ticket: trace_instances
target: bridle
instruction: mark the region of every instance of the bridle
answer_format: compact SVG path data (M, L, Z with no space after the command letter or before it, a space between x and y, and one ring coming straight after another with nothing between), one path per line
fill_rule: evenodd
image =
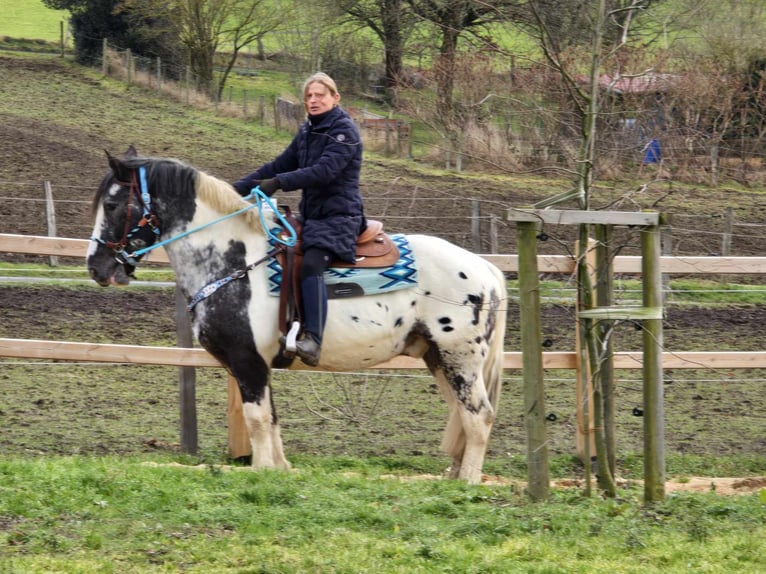
M94 236L90 238L111 250L118 262L132 269L136 267L142 256L153 248L161 233L159 219L151 209L151 199L146 182L146 171L144 165L133 171L131 182L114 181L124 187L129 187L129 196L127 202L124 229L122 237L116 242L110 241ZM134 214L132 214L137 202L142 212L139 220L133 225ZM141 248L130 251L127 250L140 239Z
M296 245L297 241L297 234L294 228L274 205L269 197L257 185L245 199L255 199L254 203L195 228L186 230L162 241L157 241L161 233L159 217L152 211L151 199L146 180L146 170L144 165L133 170L131 182L122 182L118 180L114 182L124 187L129 187L129 192L123 236L118 242L109 241L93 236L92 240L108 248L114 255L116 260L124 266L130 276L143 256L152 250L257 207L264 231L274 247L258 260L203 287L189 302L187 308L190 312L195 305L228 283L246 276L247 272L281 252ZM276 232L269 227L264 219L263 208L264 203L271 209L280 225L282 233ZM143 212L136 225L132 225L134 203L134 197ZM142 239L141 247L130 252L126 250L138 239Z

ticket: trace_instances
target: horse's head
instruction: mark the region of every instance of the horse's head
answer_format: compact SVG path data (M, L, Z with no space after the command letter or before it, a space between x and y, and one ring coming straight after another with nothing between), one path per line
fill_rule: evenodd
M159 220L152 210L151 201L147 188L145 168L132 145L121 160L107 153L110 170L101 182L93 202L95 222L86 264L91 277L102 286L128 284L135 267L143 254L141 250L154 244L159 234Z

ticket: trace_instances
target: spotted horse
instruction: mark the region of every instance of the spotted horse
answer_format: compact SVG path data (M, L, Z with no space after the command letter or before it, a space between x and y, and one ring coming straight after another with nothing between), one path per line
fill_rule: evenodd
M288 364L280 352L279 299L270 295L272 271L267 263L276 248L269 230L275 214L263 206L256 210L227 183L176 159L140 157L132 146L121 158L107 153L109 168L93 199L95 224L86 262L91 278L101 285L126 284L143 255L159 244L165 248L180 290L190 303L191 322L196 339L237 379L251 445L253 468L291 468L284 454L270 377L272 367L305 368L297 359ZM504 276L497 268L479 256L432 235L406 235L409 251L417 266L417 281L407 288L329 301L320 370L347 371L372 367L402 354L424 359L450 409L441 447L452 459L447 476L473 483L481 482L482 468L501 389L507 298Z

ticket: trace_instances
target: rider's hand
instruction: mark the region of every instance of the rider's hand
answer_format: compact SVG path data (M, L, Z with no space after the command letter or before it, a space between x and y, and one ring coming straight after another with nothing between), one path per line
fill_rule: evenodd
M254 187L258 186L264 194L270 197L281 187L278 178L269 178L271 179L260 180L256 180L252 182Z
M255 186L246 181L242 180L233 183L232 185L234 188L241 196L246 197L251 194L251 188Z

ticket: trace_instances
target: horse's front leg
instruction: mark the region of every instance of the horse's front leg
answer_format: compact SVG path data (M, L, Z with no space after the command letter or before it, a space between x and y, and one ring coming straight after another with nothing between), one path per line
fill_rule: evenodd
M279 423L271 398L271 387L267 384L264 389L264 395L261 400L243 401L243 414L248 432L252 451L252 469L269 468L289 469L290 465L284 454ZM240 392L245 396L242 392L242 384L240 381Z
M284 454L279 423L272 397L270 382L270 368L254 346L244 346L240 343L231 340L229 345L214 344L206 338L200 338L203 345L226 366L237 381L242 401L242 411L249 437L251 447L253 468L270 468L289 469L290 465Z

